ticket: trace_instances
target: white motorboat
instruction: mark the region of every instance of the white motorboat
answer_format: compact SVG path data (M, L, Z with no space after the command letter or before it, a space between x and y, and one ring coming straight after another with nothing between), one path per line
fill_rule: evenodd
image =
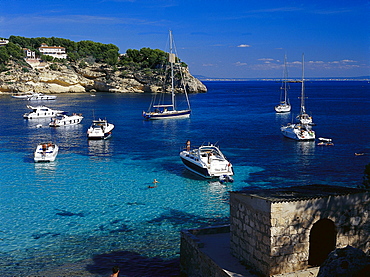
M179 70L181 77L181 82L186 100L187 107L183 109L177 109L176 104L175 98L174 75L174 67L179 66L180 62L176 62L176 56L173 52L174 44L172 33L170 30L169 34L170 42L170 50L168 60L170 67L171 77L170 75L171 83L171 102L163 104L164 100L162 99L156 99L158 95L156 93L154 96L151 104L148 111L143 111L142 114L143 117L148 120L168 119L183 118L189 118L191 113L190 104L187 93L186 88L183 81L182 70L180 67ZM160 98L167 96L167 93L160 93Z
M28 113L26 113L22 116L26 119L48 118L52 118L57 116L58 114L62 114L65 112L61 110L56 110L49 108L45 106L38 106L34 107L34 106L27 105L27 108L31 109L32 111Z
M50 162L55 161L59 149L57 145L52 143L42 143L37 146L35 151L34 154L34 161L37 162Z
M305 110L305 101L304 78L304 55L302 61L302 79L301 84L302 82L301 91L301 104L300 113L297 117L300 123L289 124L281 127L281 132L285 137L297 140L315 140L315 131L312 130L313 123L312 122L312 117L307 114Z
M42 93L33 93L31 96L27 97L27 100L33 101L46 100L54 100L58 97L57 96L51 95L46 95Z
M278 113L283 113L290 112L291 110L291 106L289 102L288 93L288 87L287 85L288 81L287 70L286 61L286 57L285 55L284 62L284 76L283 83L281 87L282 92L281 93L280 102L279 104L275 106L275 111Z
M80 124L83 118L82 114L73 113L72 115L63 114L59 114L54 118L53 118L49 124L50 127L57 127L64 126L75 125Z
M93 120L92 124L87 131L87 135L88 139L107 139L111 137L112 131L114 129L114 125L110 123L107 122L107 120L98 119L100 120Z
M58 96L46 95L42 93L26 92L24 93L20 93L11 95L11 97L19 99L30 100L55 100L57 97Z
M219 178L225 181L232 180L223 175L234 176L232 165L226 158L223 154L218 147L212 144L208 145L204 145L198 148L194 149L190 149L190 144L188 144L186 149L180 152L180 157L186 168L191 171L205 178Z

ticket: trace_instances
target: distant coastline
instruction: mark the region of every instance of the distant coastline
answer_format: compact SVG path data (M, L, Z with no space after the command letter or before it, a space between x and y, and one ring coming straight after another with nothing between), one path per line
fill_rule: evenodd
M281 81L281 78L214 78L196 75L193 76L195 77L201 81ZM305 78L305 81L365 81L369 82L370 80L370 76L366 77L367 76L361 76L359 77L337 77L317 78ZM302 77L299 77L295 78L290 78L290 81L293 82L300 81Z

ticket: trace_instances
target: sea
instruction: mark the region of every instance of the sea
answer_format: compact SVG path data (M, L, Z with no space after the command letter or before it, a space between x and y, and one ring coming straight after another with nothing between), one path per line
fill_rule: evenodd
M322 184L355 187L362 185L366 165L370 163L370 84L366 81L309 81L305 82L306 110L313 118L316 137L332 138L334 146L319 146L317 141L298 142L281 136L280 127L294 121L300 109L301 83L291 83L289 93L292 111L286 114L276 114L273 107L279 102L281 82L271 81L206 81L208 93L190 94L192 113L189 119L146 121L141 116L143 110L147 110L152 98L151 94L121 94L102 92L91 94L60 94L55 101L33 102L0 95L0 276L109 276L112 266L117 265L121 268L120 276L180 276L180 230L229 224L229 192L260 188L267 189L314 184ZM224 183L199 177L185 169L178 155L188 139L194 147L209 143L217 144L232 164L235 172L233 183ZM52 128L48 126L50 119L24 120L23 115L30 105L42 105L74 113L83 113L84 119L80 125ZM106 119L115 125L111 139L99 141L87 141L86 132L93 119ZM33 163L33 152L39 142L55 142L60 148L56 161L49 163ZM155 188L151 188L154 178L159 182Z

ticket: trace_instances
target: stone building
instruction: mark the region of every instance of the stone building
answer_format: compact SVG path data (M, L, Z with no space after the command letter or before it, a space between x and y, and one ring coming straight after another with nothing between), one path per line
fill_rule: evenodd
M332 250L350 245L366 252L370 250L370 196L368 191L359 189L334 186L312 185L274 189L259 190L244 192L230 192L230 230L228 235L229 243L227 251L231 253L230 257L245 265L252 272L265 276L281 275L286 276L293 272L310 271L306 275L302 274L298 276L311 276L317 274L318 266L320 266ZM203 254L207 253L205 241L210 241L210 235L194 237L202 232L198 230L196 232L190 231L193 237L187 236L183 231L181 250L185 249L189 258L184 257L181 251L181 263L184 273L202 271L202 264L207 263L209 266L209 256L206 260ZM225 273L225 269L220 266L215 266L218 276L236 276ZM218 251L212 245L213 250L209 255ZM240 272L238 276L247 276ZM217 234L217 227L212 232ZM197 276L195 273L188 276ZM219 243L213 240L213 244Z
M335 186L311 185L244 193L236 192L231 192L230 207L231 229L231 251L234 256L250 265L263 274L270 275L285 273L304 269L310 266L317 266L321 265L329 253L336 248L340 248L350 245L366 252L370 247L370 234L369 225L370 199L369 194L362 190Z

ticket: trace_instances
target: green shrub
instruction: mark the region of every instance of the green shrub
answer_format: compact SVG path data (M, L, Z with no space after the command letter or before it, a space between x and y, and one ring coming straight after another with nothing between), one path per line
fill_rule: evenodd
M85 67L86 69L87 65L85 61L82 61L79 63L79 67L84 69Z
M54 70L58 70L58 68L59 68L57 64L54 63L50 65L50 67L49 65L50 69Z

